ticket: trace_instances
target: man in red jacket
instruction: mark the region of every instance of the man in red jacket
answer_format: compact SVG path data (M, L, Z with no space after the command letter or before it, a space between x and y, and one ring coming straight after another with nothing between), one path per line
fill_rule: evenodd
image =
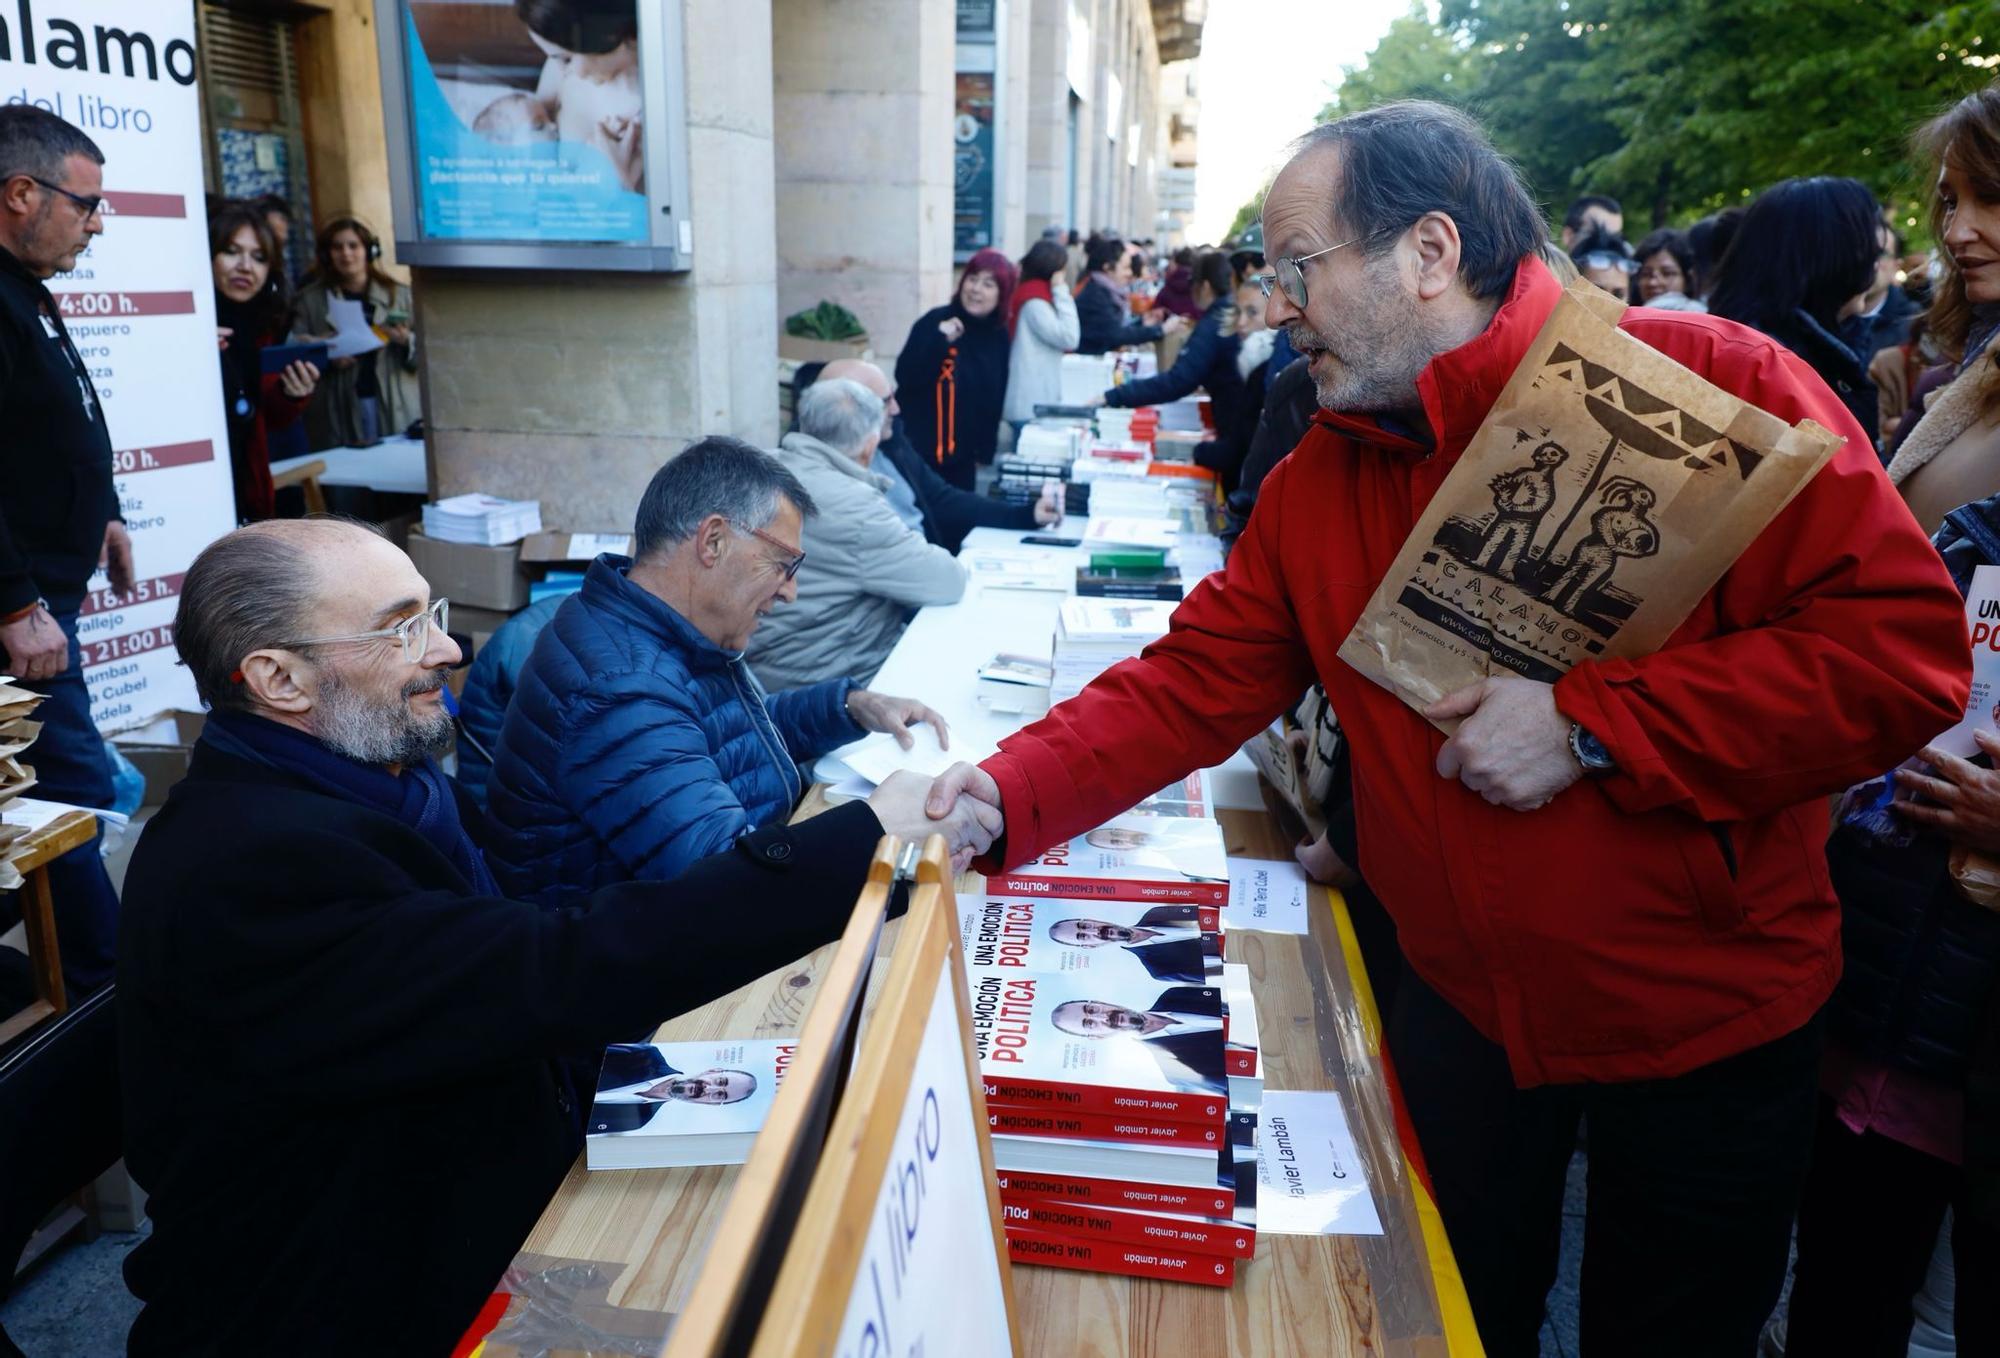
M1960 598L1845 408L1808 367L1759 333L1708 316L1631 309L1620 328L1786 422L1813 418L1849 439L1654 656L1583 664L1554 685L1495 676L1418 714L1338 660L1337 648L1556 303L1561 287L1539 260L1546 229L1518 178L1470 121L1436 105L1401 103L1332 123L1310 133L1267 194L1263 221L1276 284L1268 313L1308 358L1323 410L1292 456L1273 470L1226 569L1189 595L1167 636L1016 736L982 766L956 765L932 790L933 815L965 792L1002 808L1008 864L1101 822L1189 769L1217 764L1320 679L1351 740L1363 873L1394 917L1409 967L1389 1020L1391 1052L1489 1354L1532 1355L1556 1264L1564 1175L1581 1119L1589 1118L1590 1181L1582 1335L1586 1352L1748 1358L1785 1275L1789 1227L1810 1144L1818 1037L1814 1018L1839 975L1838 913L1823 858L1826 795L1895 764L1961 715L1970 663ZM1464 719L1448 741L1428 720Z

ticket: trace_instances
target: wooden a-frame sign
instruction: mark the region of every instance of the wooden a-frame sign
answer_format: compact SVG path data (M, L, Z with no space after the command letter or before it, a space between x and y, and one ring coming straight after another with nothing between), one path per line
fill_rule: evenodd
M872 859L867 879L801 1028L793 1063L731 1194L721 1226L706 1255L685 1309L676 1318L662 1358L734 1358L748 1352L806 1195L819 1166L827 1131L847 1078L864 997L894 886L899 841L885 836Z
M853 1069L757 1332L752 1358L887 1358L911 1354L1021 1353L984 1093L971 1040L969 1000L944 840L932 836L917 867L917 882L877 1009L868 1021Z

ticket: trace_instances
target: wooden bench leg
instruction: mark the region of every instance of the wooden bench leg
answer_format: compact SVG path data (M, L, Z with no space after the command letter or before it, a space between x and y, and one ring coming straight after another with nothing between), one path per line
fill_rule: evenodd
M43 866L28 874L21 893L22 916L36 997L48 1004L53 1014L66 1012L67 1004L47 866Z

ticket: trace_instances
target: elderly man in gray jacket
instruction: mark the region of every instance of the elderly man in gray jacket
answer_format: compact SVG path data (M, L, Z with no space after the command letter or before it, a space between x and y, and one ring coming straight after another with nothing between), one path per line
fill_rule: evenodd
M886 498L887 480L870 469L882 432L883 399L852 380L820 381L799 396L798 431L784 437L775 455L803 484L821 511L803 527L805 562L797 577L797 601L769 615L757 629L746 657L761 683L772 692L845 676L864 686L884 661L917 607L956 602L963 594L967 577L952 555L903 523Z

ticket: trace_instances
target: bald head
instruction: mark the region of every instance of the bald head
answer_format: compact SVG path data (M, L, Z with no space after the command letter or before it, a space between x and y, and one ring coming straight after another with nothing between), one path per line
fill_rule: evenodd
M342 635L386 625L372 620L397 603L414 607L428 602L428 589L407 556L370 527L345 519L270 520L236 529L210 545L195 560L184 578L175 624L175 645L204 702L218 710L253 708L239 668L251 652L321 636Z
M815 380L815 384L841 380L853 381L883 400L885 408L883 419L883 438L889 438L893 431L893 421L900 413L900 407L896 400L894 384L877 365L861 359L839 359L826 364Z

